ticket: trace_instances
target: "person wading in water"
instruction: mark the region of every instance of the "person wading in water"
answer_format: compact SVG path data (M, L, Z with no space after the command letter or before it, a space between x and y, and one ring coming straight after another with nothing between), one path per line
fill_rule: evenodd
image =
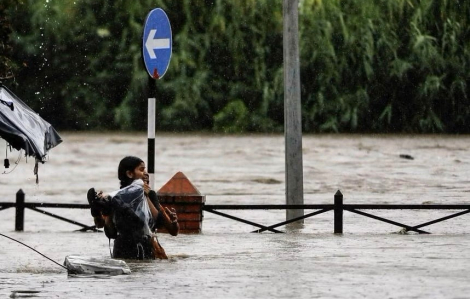
M120 161L118 168L118 178L120 182L120 190L105 195L102 191L97 192L92 188L88 190L87 197L95 224L97 228L103 228L108 239L115 239L112 256L113 258L132 259L167 259L167 255L159 243L154 232L158 228L165 228L171 235L176 236L179 231L177 216L174 209L163 208L158 201L155 191L149 188L149 177L144 163L139 157L127 156Z

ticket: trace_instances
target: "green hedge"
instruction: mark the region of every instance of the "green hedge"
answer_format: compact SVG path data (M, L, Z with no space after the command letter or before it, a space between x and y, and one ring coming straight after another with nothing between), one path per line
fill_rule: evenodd
M14 49L12 57L1 57L2 62L19 67L14 78L4 82L39 113L60 129L115 129L144 130L146 126L147 97L157 97L157 129L166 131L279 132L283 131L282 0L191 0L168 1L84 0L40 1L23 0L9 7L7 12L11 25L10 44ZM469 29L470 1L449 0L301 0L299 8L302 120L304 132L427 132L470 133L469 81L470 47ZM173 32L173 54L168 73L160 80L149 79L141 60L142 28L147 12L154 7L162 7L169 16Z

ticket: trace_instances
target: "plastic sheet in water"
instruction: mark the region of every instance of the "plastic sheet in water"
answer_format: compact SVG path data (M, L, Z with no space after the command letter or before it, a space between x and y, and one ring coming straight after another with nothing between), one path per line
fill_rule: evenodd
M74 255L70 255L65 257L64 265L67 267L69 274L96 274L113 275L130 274L131 270L125 262L121 260L112 259L108 258L97 258L82 256Z

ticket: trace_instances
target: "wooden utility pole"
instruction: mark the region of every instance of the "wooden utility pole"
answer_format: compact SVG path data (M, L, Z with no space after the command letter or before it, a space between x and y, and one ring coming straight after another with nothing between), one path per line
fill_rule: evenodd
M285 137L285 157L286 169L285 173L286 183L286 204L303 204L303 173L302 150L301 100L300 95L300 87L299 44L298 15L298 0L283 0L283 53L284 63L283 67L284 71L284 115ZM286 212L286 220L290 220L304 215L304 209L288 209Z

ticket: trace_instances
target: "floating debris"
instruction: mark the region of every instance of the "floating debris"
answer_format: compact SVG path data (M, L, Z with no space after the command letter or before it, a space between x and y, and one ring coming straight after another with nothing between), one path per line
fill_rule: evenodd
M414 157L410 156L412 155L404 154L400 154L399 157L404 159L413 160L414 160Z
M40 291L24 290L18 290L16 291L12 291L10 298L21 298L32 297L36 297L35 295L39 293L40 293Z
M271 178L259 178L252 180L257 183L266 184L281 184L282 182L278 180Z
M125 262L121 260L112 259L108 258L97 258L74 255L70 255L65 258L64 264L67 268L69 274L96 274L113 275L130 274L131 270Z

